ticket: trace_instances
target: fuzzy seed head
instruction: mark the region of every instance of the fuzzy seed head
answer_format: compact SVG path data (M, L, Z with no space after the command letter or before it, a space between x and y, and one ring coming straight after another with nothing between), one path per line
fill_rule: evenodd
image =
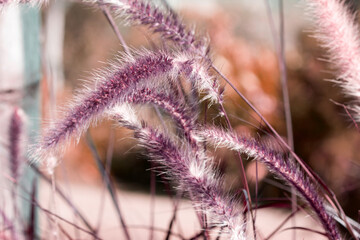
M172 69L172 59L161 53L146 52L142 55L137 57L135 60L130 56L122 66L113 67L113 70L103 75L99 76L94 90L84 89L73 105L66 114L64 118L54 123L50 128L45 131L45 134L40 141L39 145L34 147L36 153L34 157L40 159L46 159L49 155L56 155L61 154L63 145L67 145L71 137L78 140L82 132L89 127L90 123L96 121L104 111L110 109L118 104L121 97L134 88L141 82L158 77L160 78Z
M151 158L160 164L164 167L164 172L168 175L170 179L174 181L182 191L188 192L195 204L199 206L199 209L203 209L210 214L210 224L221 227L227 227L231 239L244 239L244 233L238 228L244 224L239 210L237 208L237 204L226 195L221 188L221 181L212 169L212 165L207 158L203 159L199 159L194 153L188 145L183 146L181 149L171 140L164 135L149 127L145 127L136 131L135 135L147 150ZM204 156L200 154L199 156Z
M336 67L338 71L335 82L341 86L345 94L355 99L354 105L355 105L356 120L360 121L360 112L358 111L360 103L360 41L359 26L355 22L355 16L350 13L348 8L343 0L306 0L308 10L315 18L315 24L317 33L316 36L328 51L329 59Z

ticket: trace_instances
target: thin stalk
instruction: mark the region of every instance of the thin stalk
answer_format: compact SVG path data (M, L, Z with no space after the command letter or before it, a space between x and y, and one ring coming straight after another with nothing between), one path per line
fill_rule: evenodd
M272 238L276 233L277 232L281 229L289 219L294 217L294 215L300 210L298 207L296 211L291 213L288 217L284 219L282 223L280 224L279 225L269 236L264 239L267 240L268 240Z
M351 113L350 114L349 110L353 110L354 109L349 108L351 109L348 108L350 107L343 105L345 104L339 103L331 99L329 100L334 103L336 105L340 106L344 109L346 113L353 123L357 131L360 133L359 125L358 124L355 120Z
M35 205L30 202L30 206L29 207L30 211L29 215L28 224L25 231L25 235L27 236L27 239L32 240L36 239L36 210ZM34 179L32 184L31 197L31 201L35 201L36 200L37 192L37 183L36 179Z
M284 24L284 20L283 1L279 0L279 12L280 18L279 22L280 30L280 40L276 36L276 32L270 6L269 4L269 0L265 0L269 22L270 27L278 57L279 67L281 75L281 80L283 100L285 116L286 124L287 136L287 140L288 144L293 151L294 149L293 130L292 123L291 110L289 96L287 80L288 79L286 70L285 51L285 47Z
M129 228L134 229L148 229L148 226L140 225L129 225ZM182 235L177 233L171 232L170 235L174 237L176 237L182 240L187 240L189 239L182 236ZM162 232L160 233L165 233L168 231L165 229L161 229L157 227L153 229L155 230L153 231ZM173 239L172 237L171 239Z
M86 140L95 160L96 163L103 178L105 182L109 192L119 219L121 225L123 229L124 233L126 239L129 240L131 239L123 216L120 210L116 193L109 176L106 171L101 161L100 156L99 156L94 143L89 132L90 131L87 131L86 138Z
M2 221L1 220L1 225L0 234L3 233L8 230L11 231L11 236L12 236L14 240L17 240L18 238L16 234L15 228L14 224L15 222L8 218L5 213L2 209L6 209L7 208L4 207L0 208L0 214Z
M279 67L280 65L281 79L282 91L284 108L286 124L287 134L287 143L294 152L294 143L293 130L290 103L288 88L288 80L286 68L285 51L285 41L284 26L285 22L284 17L284 11L283 0L279 0L279 14L280 18L279 21L280 33L279 31L280 39L278 49ZM292 186L291 189L292 213L296 212L297 208L297 204L296 189ZM295 216L292 220L292 226L295 227L296 225L296 220ZM292 239L296 240L296 232L294 229Z
M109 138L108 137L109 140L106 157L105 168L106 172L110 175L112 159L114 148L115 136L114 131L111 130L113 129L110 129ZM105 182L101 193L101 200L98 215L98 221L96 229L99 231L102 223L103 222L102 220L104 211L105 197L105 189L106 191Z
M253 213L251 195L248 183L246 176L245 170L241 155L238 151L237 153L236 153L240 163L241 169L241 175L243 184L248 195L249 205L250 210L250 214L252 221L252 223L254 238L256 240L256 234L255 219ZM234 132L231 124L222 102L220 102L220 108L222 113L223 113L229 129L230 129L231 132Z
M130 53L130 50L124 39L117 26L107 6L103 4L103 1L101 0L99 0L99 4L98 4L100 8L103 12L105 16L113 30L121 44L125 52L128 54Z
M154 170L153 172L153 167L154 169L155 165L152 161L151 163L150 182L150 191L151 195L150 204L150 212L151 210L150 217L150 229L149 240L153 240L154 238L154 230L155 214L155 210L154 212L155 206L155 202L156 184L156 176Z
M90 231L92 235L96 235L98 233L96 231L86 219L83 214L79 211L69 199L56 183L55 184L55 189L57 193L70 207L74 212L81 220L89 230ZM38 176L40 176L46 182L51 185L51 179L50 179L41 172L40 171L34 164L29 164L30 166Z
M50 208L53 208L53 210L56 214L57 210L57 207L55 198L56 192L56 185L55 172L51 172L50 174L51 178L51 190L52 192L50 202ZM58 240L59 238L59 226L58 219L56 218L55 218L51 220L53 220L53 224L49 227L54 228L52 229L53 233L52 236L54 236L54 239Z
M258 162L257 160L255 161L256 173L255 189L255 209L258 209L258 186L259 188L258 183L259 179L258 172ZM254 222L256 222L257 212L258 211L255 211L254 216ZM256 232L255 233L256 235Z
M169 240L170 239L171 231L172 228L176 220L177 213L178 209L178 207L180 204L180 198L182 197L183 193L184 192L178 192L176 196L176 198L173 202L174 204L174 208L173 215L170 221L166 237L165 236L165 240Z
M42 211L50 216L51 216L68 224L79 230L92 236L97 240L102 240L94 232L90 231L87 230L75 224L60 216L54 213L53 212L42 207L40 205L36 200L31 200L31 203L41 210Z
M129 48L124 39L117 26L107 6L102 4L104 2L101 0L99 0L99 6L103 12L105 16L113 30L121 44L125 52L126 53L130 55L131 53ZM112 189L109 177L105 172L105 175L103 175L103 179L104 179L112 197L117 212L120 219L121 224L124 230L125 235L128 240L130 239L130 235L129 234L123 217L120 211L115 195L112 191L111 189ZM87 137L87 141L91 147L91 144L94 148L91 148L91 149L94 155L94 158L97 154L96 155L93 151L96 148L93 144L90 134L88 132ZM100 169L101 165L97 160L98 164L98 166Z
M12 221L14 223L14 227L15 229L16 227L16 220L19 216L18 213L19 213L17 201L15 199L17 199L17 183L15 182L12 186L11 192L12 196L12 200L13 199L16 201L13 201L13 213L14 215ZM13 231L11 231L11 235L14 240L18 239L15 233L15 232L14 228ZM17 181L16 178L15 181Z

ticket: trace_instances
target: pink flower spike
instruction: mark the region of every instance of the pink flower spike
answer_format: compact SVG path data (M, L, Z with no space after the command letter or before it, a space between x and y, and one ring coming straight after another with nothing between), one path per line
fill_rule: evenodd
M57 155L61 154L62 146L66 146L72 137L78 140L82 132L87 129L92 122L97 120L104 111L114 106L121 98L124 95L142 81L146 81L155 77L158 77L171 71L173 67L172 59L161 53L147 52L135 59L129 57L123 60L127 62L121 66L114 66L110 72L99 76L94 90L84 89L81 94L66 114L65 117L52 124L50 128L46 130L38 145L34 147L33 151L34 159L44 160Z
M331 62L337 67L338 71L336 83L340 85L348 96L355 98L355 107L357 121L360 121L360 43L359 26L356 24L354 15L350 13L343 0L306 0L309 10L315 18L315 25L318 33L316 36L322 43L325 48L327 48Z
M142 145L146 148L151 159L162 165L161 171L167 174L168 178L174 182L180 190L188 193L192 201L209 216L209 225L228 229L224 232L230 236L226 239L237 240L246 240L246 235L243 230L243 225L246 224L246 220L242 218L241 210L239 209L241 205L222 190L222 181L218 174L213 170L212 159L205 155L195 154L187 144L180 148L166 136L149 127L144 127L139 129L135 130L135 137L139 139Z

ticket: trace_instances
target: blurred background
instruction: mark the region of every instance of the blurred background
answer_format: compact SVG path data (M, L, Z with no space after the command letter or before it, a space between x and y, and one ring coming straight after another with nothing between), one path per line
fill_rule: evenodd
M286 64L294 137L295 152L316 171L336 194L347 215L355 219L359 219L360 199L360 158L358 148L360 141L359 132L344 108L335 103L347 103L351 102L331 80L335 70L331 64L326 61L326 53L312 36L314 32L310 17L305 14L303 2L294 0L285 0L284 5ZM183 17L185 23L196 28L198 33L209 36L212 56L215 64L249 100L253 103L280 134L286 138L286 129L280 79L279 63L273 35L279 37L279 14L278 1L268 1L271 12L270 17L265 0L242 1L226 0L168 0L171 7ZM96 69L106 67L105 63L115 59L117 52L124 51L102 12L92 7L74 2L51 1L42 10L43 79L41 84L43 120L61 116L61 111L54 110L67 105L77 89L81 89L85 80L91 80L91 74ZM158 204L171 205L168 195L174 194L170 186L157 176L156 187L152 186L151 165L129 130L116 127L113 121L103 120L89 130L93 138L101 159L108 168L118 188L125 200L119 197L120 205L125 209L136 201L146 203L153 201L150 194L151 190L157 193ZM86 141L82 138L78 145L70 147L56 170L56 180L65 185L66 192L87 209L91 209L91 205L97 206L101 203L90 201L94 196L99 202L103 195L102 178ZM261 121L231 88L222 83L225 88L225 107L235 130L271 142L275 140ZM255 197L256 167L258 171L258 199L288 198L290 193L283 190L284 184L268 173L265 167L252 161L244 161L251 190ZM217 165L224 175L227 189L237 193L241 187L240 166L236 157L232 152L219 149L215 151ZM132 48L145 47L153 50L158 44L159 36L153 35L144 27L126 27L119 18L118 25L128 45ZM208 112L208 123L225 126L224 122L218 115L213 106ZM195 218L190 203L186 202L182 210L183 217ZM355 12L358 8L358 1L348 1L350 8ZM269 17L273 18L276 33L271 29ZM106 229L108 235L107 239L116 239L111 233L111 229ZM51 194L45 191L40 195L47 200ZM145 108L151 118L154 114L151 108ZM148 211L163 211L149 206ZM43 183L43 188L49 190L47 184ZM127 218L137 218L128 213ZM173 213L170 206L166 213ZM284 217L284 212L279 212L279 216ZM274 239L287 239L283 236ZM143 216L136 219L141 222ZM163 222L166 229L167 220Z

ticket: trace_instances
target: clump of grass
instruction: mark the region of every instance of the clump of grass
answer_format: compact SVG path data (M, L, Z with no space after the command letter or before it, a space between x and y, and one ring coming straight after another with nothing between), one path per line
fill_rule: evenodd
M246 239L248 235L246 231L247 218L246 213L252 215L253 211L251 201L249 209L245 209L236 196L225 191L222 177L215 168L213 152L206 147L206 143L231 149L245 154L264 163L273 174L279 177L286 183L294 187L313 213L317 215L329 239L338 240L341 236L334 219L334 214L328 214L322 190L307 169L303 169L291 158L285 157L269 149L258 140L240 137L233 132L223 104L223 91L217 78L224 76L213 67L207 39L197 35L183 24L175 12L155 7L150 3L137 0L119 0L115 1L101 0L84 2L107 8L114 14L123 18L130 24L145 26L155 33L159 33L165 42L165 48L153 51L143 50L129 52L121 57L106 70L98 72L94 78L94 85L84 87L70 105L62 118L57 119L45 130L38 143L33 146L31 156L39 162L45 162L60 155L72 140L78 141L83 132L93 123L104 117L108 117L116 121L121 125L134 131L134 136L142 147L146 149L149 158L158 166L156 170L174 184L179 192L186 192L191 200L203 215L208 217L209 225L206 230L217 230L231 239ZM358 86L359 48L357 28L342 1L332 0L307 0L312 12L316 15L321 39L327 44L332 60L338 64L342 81L338 81L350 96L358 97L360 90ZM170 116L175 130L153 126L136 112L132 106L148 104L158 108ZM18 109L11 120L10 133L10 148L11 169L14 179L18 179L19 151L18 143L20 129ZM199 106L203 103L217 106L219 115L225 117L229 130L224 131L212 126L201 124ZM189 91L185 90L182 79L186 80L193 88ZM256 238L256 228L253 219L254 238ZM107 184L111 186L109 178Z

